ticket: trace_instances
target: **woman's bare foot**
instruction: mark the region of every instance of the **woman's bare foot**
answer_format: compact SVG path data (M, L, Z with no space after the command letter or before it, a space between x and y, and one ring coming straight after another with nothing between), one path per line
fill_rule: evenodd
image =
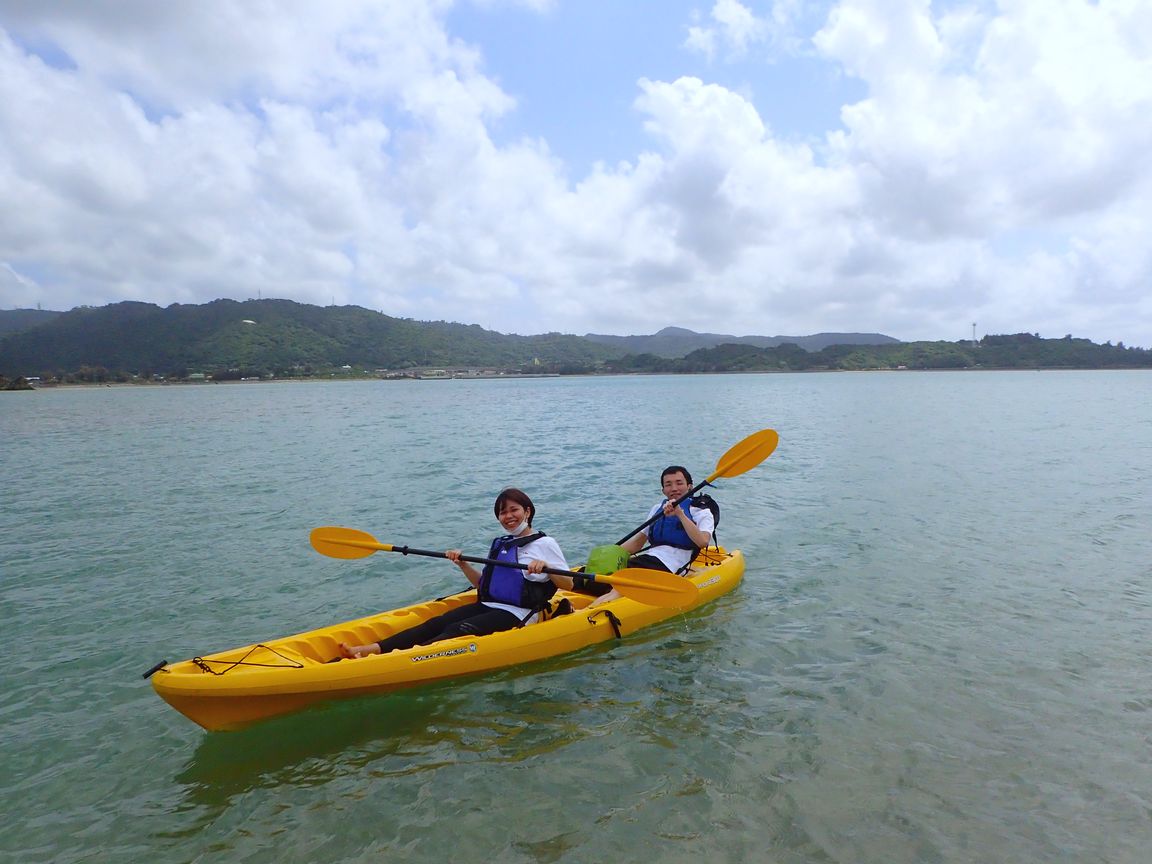
M339 649L344 659L359 659L374 654L380 654L380 648L378 643L372 643L368 645L363 645L351 646L343 642L339 644Z
M589 609L614 600L622 596L614 587L611 591L598 597L585 608Z

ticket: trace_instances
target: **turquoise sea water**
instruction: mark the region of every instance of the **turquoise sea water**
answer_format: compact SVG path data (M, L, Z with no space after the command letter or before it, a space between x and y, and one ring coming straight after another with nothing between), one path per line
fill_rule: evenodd
M600 378L100 388L0 394L0 610L7 656L0 670L0 860L19 862L505 862L1147 862L1152 831L1152 375L1139 372L971 372ZM683 461L702 479L731 444L767 425L781 432L780 449L749 474L719 483L721 541L749 556L744 586L712 606L606 647L482 678L320 708L236 733L207 734L165 705L140 676L149 666L332 623L460 588L460 576L444 562L381 553L359 562L326 560L308 548L308 530L327 523L362 528L384 542L484 552L497 529L490 503L502 485L521 485L538 503L537 525L559 539L573 562L638 524L657 495L660 468Z

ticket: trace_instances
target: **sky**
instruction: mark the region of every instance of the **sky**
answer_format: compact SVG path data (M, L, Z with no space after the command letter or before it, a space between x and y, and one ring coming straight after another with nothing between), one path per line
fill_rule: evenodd
M278 0L202 0L187 4L142 0L0 0L0 308L66 309L131 300L166 304L273 297L320 305L358 305L398 317L468 323L507 333L646 334L670 325L737 336L877 331L904 340L960 340L988 334L1026 332L1152 347L1152 8L1148 0L702 0Z

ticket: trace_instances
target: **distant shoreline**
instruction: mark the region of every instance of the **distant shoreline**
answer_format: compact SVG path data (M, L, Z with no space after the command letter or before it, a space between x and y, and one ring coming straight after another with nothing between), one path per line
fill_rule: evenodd
M687 376L726 375L798 375L821 374L908 373L1082 372L1151 371L1147 366L1116 366L1112 367L988 367L942 368L868 369L741 370L706 372L626 372L557 374L510 374L413 377L388 377L376 376L325 378L321 377L301 378L272 378L253 380L164 381L66 383L56 384L32 383L32 390L159 388L169 387L188 388L222 385L236 386L251 385L320 383L328 384L376 382L386 383L432 381L475 381L583 378Z

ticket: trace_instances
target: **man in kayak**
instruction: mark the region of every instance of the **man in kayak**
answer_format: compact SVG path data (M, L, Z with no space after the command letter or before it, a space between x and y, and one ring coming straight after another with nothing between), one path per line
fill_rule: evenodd
M626 566L677 573L687 568L698 552L710 543L716 525L713 513L708 508L694 506L687 496L692 487L692 478L687 469L674 464L662 472L661 483L664 500L653 507L648 514L648 520L660 513L662 517L620 545L631 555ZM614 589L599 597L591 606L602 604L621 596ZM643 549L648 542L652 544L649 548Z
M558 588L572 588L572 579L558 574L544 574L544 568L570 570L558 543L541 532L534 532L531 524L536 511L529 497L519 489L506 488L496 498L494 514L508 533L493 540L488 558L513 563L526 562L527 570L489 564L481 572L461 558L461 550L448 550L444 555L455 563L478 591L478 601L457 608L375 643L353 646L341 643L339 647L343 658L351 659L424 645L464 635L479 636L510 629L533 622Z

